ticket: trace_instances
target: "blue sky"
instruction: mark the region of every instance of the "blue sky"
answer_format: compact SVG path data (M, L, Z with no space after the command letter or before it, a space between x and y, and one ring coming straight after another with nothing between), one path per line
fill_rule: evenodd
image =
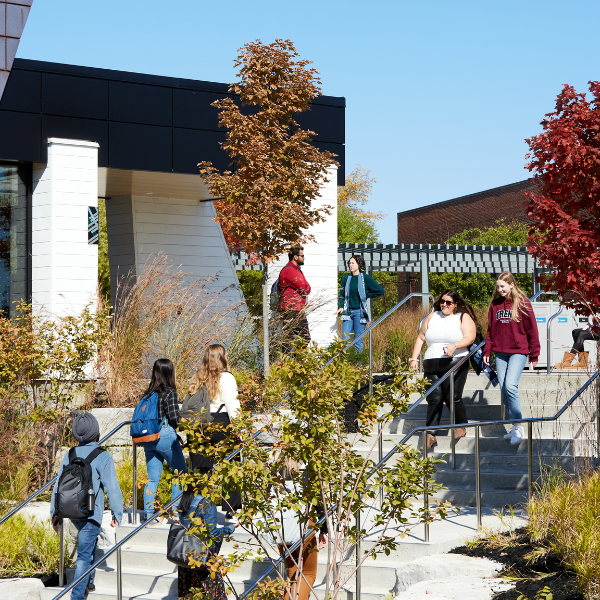
M596 33L600 15L599 0L554 1L527 0L430 2L330 0L226 2L131 0L103 0L99 2L76 0L35 0L16 56L32 59L220 82L234 81L233 61L241 44L259 38L268 43L279 37L293 39L302 57L313 61L321 73L324 94L346 96L346 140L347 174L358 162L377 178L369 208L389 214L379 227L381 242L397 243L395 213L525 179L528 175L524 168L525 138L539 132L541 116L553 109L555 97L565 82L584 92L588 80L600 79L600 36Z

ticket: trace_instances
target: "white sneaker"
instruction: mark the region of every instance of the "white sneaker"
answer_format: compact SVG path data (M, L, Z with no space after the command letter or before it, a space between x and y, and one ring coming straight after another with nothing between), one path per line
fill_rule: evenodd
M522 440L524 436L524 431L522 426L515 426L514 431L514 432L510 441L511 445L515 445L519 444Z
M516 426L513 426L511 430L506 434L504 435L504 439L508 440L512 438L516 428Z

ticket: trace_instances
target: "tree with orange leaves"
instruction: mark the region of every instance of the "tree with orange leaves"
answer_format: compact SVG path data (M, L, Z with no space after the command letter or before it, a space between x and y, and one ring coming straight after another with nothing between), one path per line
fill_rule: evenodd
M267 287L268 265L292 246L308 242L314 238L305 231L310 227L323 221L333 211L331 206L312 207L318 197L329 167L337 164L332 153L320 151L310 143L316 133L300 128L294 118L297 113L310 109L310 101L319 95L321 82L316 69L308 67L310 61L297 59L299 55L292 41L278 39L267 46L259 40L245 44L234 62L240 81L230 85L229 91L238 97L218 100L211 105L220 109L219 125L227 129L226 139L220 146L231 156L233 168L221 173L209 162L199 163L200 175L214 197L223 199L215 203L217 218L232 249L243 249L263 264L264 371L268 375L268 316Z

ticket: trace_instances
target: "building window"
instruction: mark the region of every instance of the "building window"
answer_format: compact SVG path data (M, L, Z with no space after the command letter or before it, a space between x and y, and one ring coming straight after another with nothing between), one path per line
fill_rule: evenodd
M30 165L0 164L0 313L4 316L12 316L15 311L15 302L22 300L30 300L30 276L29 219L28 203Z

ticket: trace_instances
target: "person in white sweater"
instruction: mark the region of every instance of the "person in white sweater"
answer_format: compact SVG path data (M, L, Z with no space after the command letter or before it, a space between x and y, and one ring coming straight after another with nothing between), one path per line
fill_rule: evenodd
M236 379L229 370L225 348L218 344L213 344L206 349L201 365L193 377L188 390L189 395L194 395L202 385L207 388L210 401L210 409L213 422L222 423L227 427L238 414L240 409ZM222 510L226 512L229 519L233 519L235 511L241 509L241 494L235 490L229 490L229 496L223 498ZM210 458L203 455L190 452L190 470L198 470L202 473L209 473L213 467L213 462ZM227 431L215 431L211 436L211 444L215 445L226 439Z

